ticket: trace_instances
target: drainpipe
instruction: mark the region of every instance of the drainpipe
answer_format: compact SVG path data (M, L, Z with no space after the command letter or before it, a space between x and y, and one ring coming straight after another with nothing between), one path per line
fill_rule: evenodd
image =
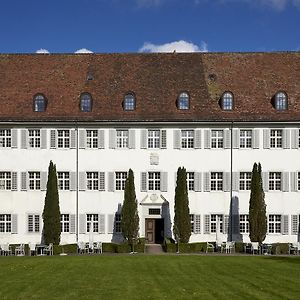
M78 237L79 219L79 213L78 204L79 200L78 187L78 175L79 177L78 166L79 149L78 144L78 125L79 124L75 123L76 142L76 242L78 245Z
M232 206L233 188L233 122L231 122L230 129L231 142L230 149L230 216L229 214L230 222L230 231L229 233L230 241L232 241L233 233L233 225Z

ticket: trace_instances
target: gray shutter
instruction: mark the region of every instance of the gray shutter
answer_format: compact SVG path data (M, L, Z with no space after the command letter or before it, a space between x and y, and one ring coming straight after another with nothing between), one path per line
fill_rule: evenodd
M28 146L28 130L24 129L21 129L21 149L26 149Z
M232 233L235 234L240 234L240 228L239 219L239 215L235 214L233 215L231 215L232 221Z
M205 178L203 178L204 182L204 191L206 192L210 191L210 174L209 172L205 172L203 177Z
M11 147L13 148L17 148L18 144L18 130L16 129L12 129L11 132Z
M116 130L114 129L110 129L109 132L109 148L111 149L115 149L116 147Z
M282 215L281 218L281 226L282 234L284 235L288 235L289 233L289 220L288 215Z
M196 129L195 131L194 129L194 148L196 149L200 149L201 147L201 131L200 129Z
M268 129L264 129L263 132L263 148L265 149L269 149L270 147L270 130Z
M239 129L233 129L233 137L232 146L234 149L238 149L240 146L240 133Z
M229 228L229 215L223 215L223 232L224 234L228 234Z
M135 131L134 129L130 129L128 135L129 133L128 143L128 147L131 149L135 149Z
M75 191L77 187L76 186L76 172L69 172L70 176L70 189L71 191Z
M204 234L210 234L210 215L205 215L204 218L205 216L204 221Z
M269 189L269 172L262 172L263 189L264 191L268 191Z
M176 129L175 131L174 129L173 136L173 148L176 149L180 149L181 147L181 131Z
M105 172L99 172L99 191L105 191Z
M230 181L230 172L223 172L223 191L227 192L230 191L231 186Z
M86 215L84 214L80 214L79 217L79 233L81 234L85 234L86 232Z
M298 190L298 172L290 172L291 184L290 183L291 189L292 192L297 192Z
M17 189L17 172L11 172L12 180L12 188L11 186L12 191L16 191Z
M282 172L282 191L284 192L288 192L289 190L289 173L287 172Z
M299 231L299 226L298 215L292 215L291 218L291 234L294 235L298 235Z
M72 234L76 233L76 215L74 214L70 214L70 234Z
M82 191L86 190L86 172L79 172L79 190Z
M226 149L230 149L231 147L231 133L229 129L225 129L224 131L223 129L224 135L224 148Z
M104 149L105 147L105 132L102 128L101 131L99 128L98 133L98 148L100 149Z
M80 129L78 135L79 133L79 148L82 149L86 148L86 130Z
M283 148L285 149L289 149L290 147L290 130L288 129L284 129L283 132Z
M160 148L162 149L166 149L167 147L167 137L166 130L161 130L160 133Z
M12 218L11 233L16 234L18 233L18 215L16 214L12 214L11 217Z
M51 149L55 149L57 146L57 134L56 130L52 129L51 131L50 129L50 147Z
M141 172L141 192L147 192L147 173L145 172Z
M161 172L160 174L161 178L161 182L160 189L162 192L167 192L168 186L168 173L166 172Z
M232 175L232 190L235 191L239 191L239 179L240 173L238 172L233 172Z
M205 129L207 130L204 130L204 148L206 149L210 149L211 147L211 131L209 129Z
M148 131L145 129L141 129L140 136L140 148L143 149L147 149L147 135Z
M26 191L27 189L27 172L21 172L21 189L22 191Z
M201 185L202 177L201 179L202 175L201 177L202 174L199 172L194 172L194 191L197 192L201 192Z
M47 189L47 177L48 173L46 172L40 172L41 179L40 180L41 186L41 190L44 191Z
M114 223L115 215L111 214L110 214L108 216L108 233L113 233L114 229Z
M41 149L47 149L47 130L45 129L41 129Z
M298 149L299 147L299 129L292 129L291 132L291 148L294 149Z
M201 215L194 215L194 233L197 234L201 234Z
M100 214L99 217L99 233L103 233L104 235L105 231L105 216L104 214Z
M252 148L255 149L259 149L259 129L256 129L252 130Z
M73 129L71 129L70 132L70 148L75 149L76 147L76 131Z
M108 172L108 190L109 192L113 192L115 189L115 173L113 172Z

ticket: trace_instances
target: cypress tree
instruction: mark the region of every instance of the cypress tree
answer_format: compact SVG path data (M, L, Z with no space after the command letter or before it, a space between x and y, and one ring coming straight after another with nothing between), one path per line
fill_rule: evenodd
M46 193L43 215L44 226L43 231L43 236L45 244L52 243L59 246L60 240L61 229L60 220L60 215L59 200L57 178L56 167L51 160L50 162L48 172L47 192Z
M187 177L185 168L178 168L177 175L176 187L175 192L175 198L174 213L175 211L173 231L176 239L179 243L188 243L191 233L191 225L189 211L189 205L186 176Z
M121 226L123 237L127 240L129 245L131 245L133 252L134 250L134 244L138 236L139 228L139 219L137 207L136 192L135 194L134 176L133 171L129 168L128 176L125 183L124 199L121 216Z
M249 205L249 235L251 242L259 242L260 245L264 240L266 236L267 228L266 207L264 198L265 196L263 189L262 179L261 172L262 174L261 168L261 164L254 163L252 172L251 187L251 191Z

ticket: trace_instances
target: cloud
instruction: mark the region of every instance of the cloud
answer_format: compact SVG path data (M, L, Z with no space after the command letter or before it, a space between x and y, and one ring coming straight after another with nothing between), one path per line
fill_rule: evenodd
M47 54L51 53L47 50L42 48L38 50L35 52L38 54Z
M76 50L75 53L78 54L88 53L92 53L94 52L85 48L81 48L83 49Z
M139 49L139 52L145 52L149 53L160 52L158 53L165 52L175 52L173 51L180 52L206 52L208 51L207 44L203 42L202 40L200 48L199 46L189 42L183 41L185 40L179 40L181 41L176 41L159 45L157 45L147 42Z

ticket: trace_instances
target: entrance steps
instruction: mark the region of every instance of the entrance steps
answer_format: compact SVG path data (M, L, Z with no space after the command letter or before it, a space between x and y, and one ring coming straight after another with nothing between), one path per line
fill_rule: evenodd
M146 244L145 247L145 252L146 254L150 254L157 255L164 254L164 252L161 244Z

